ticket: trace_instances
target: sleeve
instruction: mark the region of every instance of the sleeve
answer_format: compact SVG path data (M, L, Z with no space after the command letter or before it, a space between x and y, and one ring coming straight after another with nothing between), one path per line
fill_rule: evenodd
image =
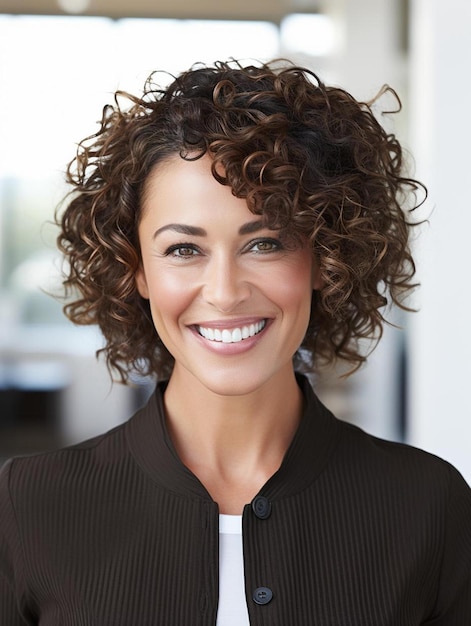
M16 521L10 497L9 481L13 461L8 461L0 471L0 624L7 626L23 626L28 625L32 626L34 622L27 619L21 608L23 594L20 592L21 586L22 556Z
M455 468L450 467L450 486L444 538L444 544L441 573L434 612L430 619L424 622L424 626L460 626L471 625L471 490L463 478Z

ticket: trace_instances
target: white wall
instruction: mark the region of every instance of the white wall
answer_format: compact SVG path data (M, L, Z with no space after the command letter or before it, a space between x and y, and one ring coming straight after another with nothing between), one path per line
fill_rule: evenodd
M471 168L471 87L470 73L471 41L471 2L467 0L411 0L411 58L410 87L412 147L417 160L417 174L429 186L430 198L420 215L431 217L417 244L421 288L415 299L422 310L413 318L410 335L411 357L410 385L411 389L409 438L411 442L451 461L471 483L471 340L470 325L471 293L469 285L471 238L471 209L470 190Z

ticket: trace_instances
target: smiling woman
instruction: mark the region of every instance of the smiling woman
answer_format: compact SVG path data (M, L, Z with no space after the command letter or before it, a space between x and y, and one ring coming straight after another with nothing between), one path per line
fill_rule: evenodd
M64 309L76 324L98 324L107 340L103 349L110 367L126 383L134 368L157 377L157 386L147 405L116 429L76 446L28 458L10 460L0 474L0 622L11 625L140 624L174 626L296 625L457 626L471 621L471 491L459 473L445 461L410 446L383 441L335 418L316 396L301 368L313 372L319 363L344 359L354 370L367 358L359 349L360 339L380 337L387 304L400 305L413 286L415 267L409 248L410 216L420 184L404 173L401 144L380 126L369 107L340 88L327 87L310 71L281 62L248 66L223 62L210 66L195 66L162 88L150 78L141 97L118 93L114 105L106 107L98 133L83 141L67 173L73 188L59 221L59 245L68 262L65 284L69 299Z
M250 211L262 218L266 227L280 231L290 246L309 239L325 285L313 296L309 327L296 357L297 367L343 359L355 368L366 360L358 345L359 340L381 335L385 307L392 303L400 305L413 286L414 264L409 248L409 225L403 206L410 205L420 184L404 175L401 145L379 125L368 105L359 103L344 90L325 86L310 71L295 67L271 66L241 68L222 63L209 68L202 66L182 74L164 90L153 82L156 76L149 77L142 98L118 92L115 106L106 107L99 132L84 142L69 169L69 180L77 194L62 217L59 244L72 264L66 286L85 295L67 305L66 311L75 323L98 323L108 341L104 350L109 364L126 381L130 367L168 377L173 367L173 358L155 332L148 305L135 288L135 274L140 263L137 228L148 192L148 177L159 164L163 171L176 155L189 162L208 155L214 179L239 199L245 200ZM132 104L126 111L119 104L124 97ZM103 284L111 297L103 298ZM109 213L110 202L117 210Z

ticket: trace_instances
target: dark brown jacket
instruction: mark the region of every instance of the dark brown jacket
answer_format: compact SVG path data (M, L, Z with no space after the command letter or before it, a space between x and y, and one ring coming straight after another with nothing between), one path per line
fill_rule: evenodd
M445 462L420 450L377 439L335 418L316 398L305 378L298 377L306 399L305 416L278 472L268 481L242 515L247 604L251 626L471 626L471 491L457 471ZM218 600L218 507L196 477L180 461L166 432L161 396L163 383L146 406L125 424L100 437L60 451L15 459L5 465L0 479L0 625L5 626L215 626Z

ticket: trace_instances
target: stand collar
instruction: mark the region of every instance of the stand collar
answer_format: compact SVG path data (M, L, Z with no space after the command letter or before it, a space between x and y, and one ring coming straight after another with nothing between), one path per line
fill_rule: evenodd
M329 461L336 447L340 434L339 421L327 410L314 393L312 387L305 376L297 374L297 380L303 394L305 403L303 417L279 469L263 486L259 493L273 501L292 495L304 489L317 478ZM167 429L163 401L163 396L167 382L160 382L146 405L132 417L124 427L129 448L135 460L144 472L156 483L163 488L185 497L212 501L211 497L201 482L181 461L173 445Z

